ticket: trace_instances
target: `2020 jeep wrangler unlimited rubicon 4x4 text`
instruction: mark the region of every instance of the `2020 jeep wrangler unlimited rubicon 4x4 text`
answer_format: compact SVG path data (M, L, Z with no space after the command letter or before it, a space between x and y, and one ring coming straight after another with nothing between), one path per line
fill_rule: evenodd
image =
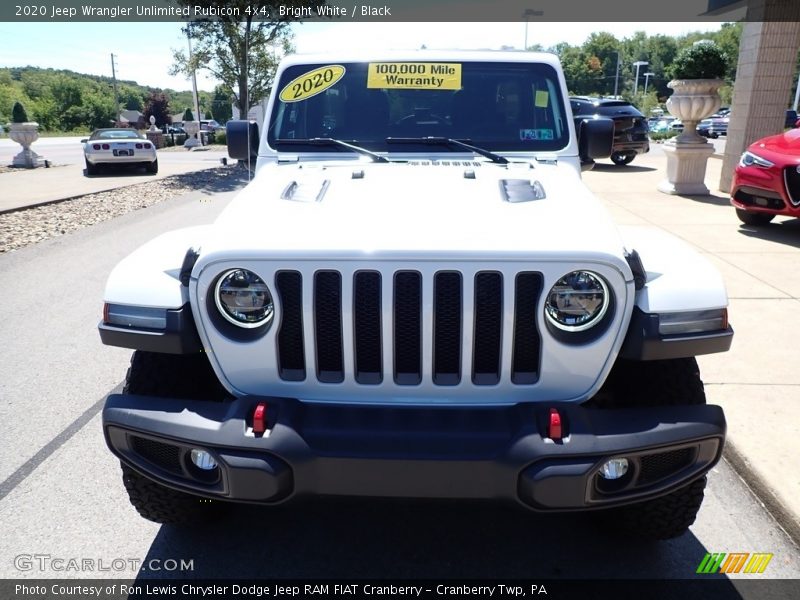
M680 535L694 520L703 498L706 474L720 458L726 429L722 408L706 404L695 355L728 350L733 334L727 322L727 295L718 272L685 244L651 229L616 226L581 181L581 169L611 152L614 125L610 119L572 117L562 68L552 54L422 51L375 55L371 60L332 55L285 58L279 67L261 136L257 124L234 120L227 125L229 155L247 163L256 174L213 224L175 231L156 238L120 262L109 277L100 332L103 343L135 349L123 393L109 395L102 415L106 442L122 464L124 485L140 515L158 522L186 522L225 502L201 503L200 498L266 504L314 494L508 500L538 511L599 510L630 530L658 539Z

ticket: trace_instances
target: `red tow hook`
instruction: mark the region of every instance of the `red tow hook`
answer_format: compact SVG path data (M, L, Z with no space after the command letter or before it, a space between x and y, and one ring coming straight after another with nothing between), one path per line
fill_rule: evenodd
M561 441L563 433L562 428L562 420L560 414L557 409L551 407L549 416L548 437L555 441Z
M253 430L254 434L262 434L266 431L267 417L267 405L263 401L257 404L253 413Z

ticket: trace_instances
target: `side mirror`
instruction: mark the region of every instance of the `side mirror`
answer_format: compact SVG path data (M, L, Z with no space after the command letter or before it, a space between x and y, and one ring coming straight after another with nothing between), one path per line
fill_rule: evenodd
M81 143L83 144L88 142L88 138L84 139L81 139L80 142Z
M258 123L245 120L229 120L226 125L226 129L227 147L229 156L234 159L249 161L255 161L258 154L259 138Z
M589 162L596 158L608 158L612 153L614 134L614 121L608 118L600 117L592 118L575 118L575 124L576 132L578 137L579 155L581 162Z

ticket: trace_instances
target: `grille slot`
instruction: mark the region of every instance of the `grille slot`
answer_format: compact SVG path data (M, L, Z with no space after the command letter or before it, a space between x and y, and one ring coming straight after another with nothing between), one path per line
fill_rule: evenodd
M355 374L356 382L363 384L378 384L382 382L381 300L381 274L374 271L363 271L355 274L353 295Z
M319 381L325 383L341 383L344 378L342 334L341 274L335 271L317 271L314 277L314 303L317 376Z
M399 271L395 273L394 288L394 370L395 383L402 385L415 385L421 383L422 358L422 337L421 333L422 321L422 301L421 278L420 273L413 271Z
M502 290L502 274L495 272L480 272L475 275L475 323L473 357L473 383L477 385L496 385L500 379L500 368L502 325L503 295Z
M516 384L532 384L538 382L541 342L541 338L536 323L537 304L543 286L542 277L539 273L526 272L517 274L515 284L515 305L513 349L511 377L512 382Z
M167 471L178 474L183 474L180 459L180 447L137 436L132 436L131 441L132 449L143 458L155 465Z
M277 356L279 376L285 381L304 381L306 376L305 363L305 354L303 337L302 300L302 277L300 273L295 271L281 271L276 274L276 285L282 309L282 315L280 327L277 336Z
M457 385L461 379L462 310L462 283L460 273L452 272L440 272L435 275L434 282L433 369L433 382L438 385Z
M645 455L640 458L640 465L641 469L638 481L639 484L649 484L665 478L675 473L689 465L692 461L694 454L694 448L684 448L655 454Z

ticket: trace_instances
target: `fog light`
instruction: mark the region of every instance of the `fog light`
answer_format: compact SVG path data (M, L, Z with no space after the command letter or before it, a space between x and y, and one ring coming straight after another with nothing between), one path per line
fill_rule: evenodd
M198 449L192 449L190 455L191 461L196 467L204 471L211 471L217 468L217 463L207 451Z
M624 458L615 458L617 459L612 459L603 464L600 473L603 478L607 480L614 480L619 479L627 473L629 465L628 459Z

